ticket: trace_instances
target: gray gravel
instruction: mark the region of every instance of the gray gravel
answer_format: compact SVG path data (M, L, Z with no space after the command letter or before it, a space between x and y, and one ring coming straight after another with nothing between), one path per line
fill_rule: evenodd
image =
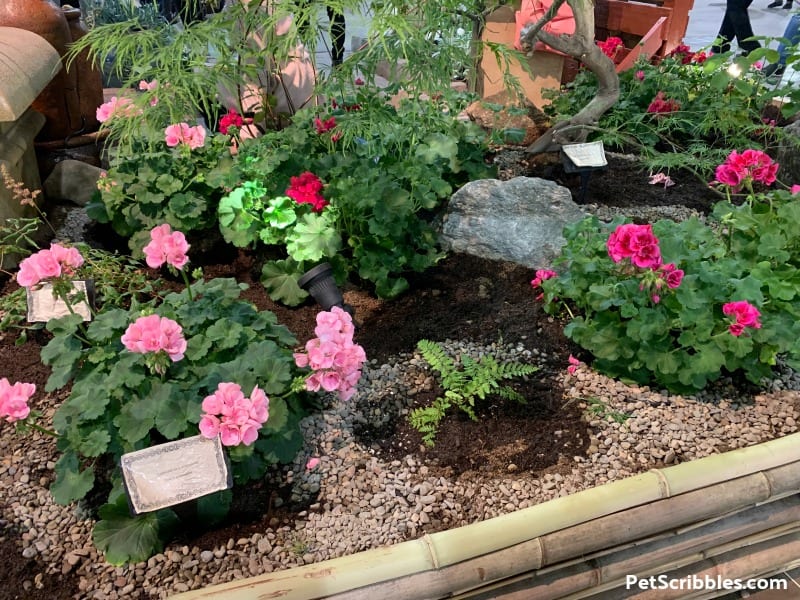
M166 598L173 593L318 561L414 538L429 530L475 522L647 470L655 464L673 464L753 444L797 431L800 377L789 369L782 369L774 381L765 383L769 392L748 399L740 396L729 381L721 381L699 397L672 396L644 387L631 387L597 374L582 365L572 377L563 371L567 399L583 407L593 434L587 454L572 457L570 474L545 474L537 478L525 472L510 472L507 478L471 483L464 479L442 477L410 456L387 463L356 441L353 429L366 423L377 427L393 415L405 414L415 393L434 384L420 356L408 355L382 365L368 364L357 397L346 403L331 399L328 408L302 422L306 446L283 476L292 483L294 499L312 502L291 526L274 519L262 532L215 547L173 546L143 563L119 568L105 564L91 544L91 521L82 520L75 507L55 506L47 489L56 457L53 441L39 435L15 436L7 424L0 426L0 494L5 504L0 515L0 535L18 538L20 554L40 561L47 573L78 573L82 598ZM491 353L501 359L544 363L548 359L521 345L483 347L452 340L445 345L451 352ZM305 467L309 457L320 457L320 464L310 471ZM42 580L38 575L25 585L34 589Z

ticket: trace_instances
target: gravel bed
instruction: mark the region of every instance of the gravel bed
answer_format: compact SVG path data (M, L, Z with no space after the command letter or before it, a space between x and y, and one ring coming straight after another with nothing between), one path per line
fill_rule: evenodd
M671 395L644 387L628 386L580 366L575 375L562 374L567 399L583 406L592 434L587 454L571 457L571 468L536 478L529 474L512 472L505 478L474 483L465 478L447 478L410 456L387 463L357 442L354 430L365 425L378 426L393 416L405 414L415 394L434 384L419 355L405 355L384 364L368 364L357 396L347 403L332 400L325 410L303 420L306 445L284 476L292 483L293 500L312 502L291 526L274 519L264 531L214 547L172 546L145 562L117 568L105 563L91 544L91 521L84 520L75 506L62 507L53 503L48 489L56 456L53 440L38 435L14 436L7 424L0 427L0 495L7 506L0 515L0 536L22 537L22 555L45 564L47 573L76 573L80 580L80 599L166 598L174 593L332 558L417 537L425 531L453 527L490 518L666 464L673 464L757 443L797 431L800 405L800 376L783 368L762 394L742 398L729 380L722 380L697 397ZM450 352L491 353L499 359L548 364L548 357L521 345L484 347L453 341L443 343ZM25 584L30 589L42 586L40 574ZM305 467L309 457L319 457L319 464L310 470ZM548 365L552 368L563 370L567 365Z

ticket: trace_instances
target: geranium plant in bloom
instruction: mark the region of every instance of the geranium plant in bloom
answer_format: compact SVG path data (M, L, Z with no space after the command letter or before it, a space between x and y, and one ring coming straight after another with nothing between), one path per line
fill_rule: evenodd
M594 355L593 367L614 377L665 387L676 392L699 390L725 372L741 371L752 381L759 384L779 359L796 368L800 365L800 287L800 236L795 225L800 217L800 201L788 190L778 190L754 197L739 207L723 201L716 205L712 217L718 222L712 227L694 218L680 223L664 220L649 225L615 222L606 225L592 217L565 229L567 243L555 265L556 276L540 280L547 311L557 314L565 306L572 317L564 333ZM772 179L771 166L760 163Z
M305 390L335 392L340 400L349 400L356 391L356 385L361 375L361 368L366 359L363 347L353 342L354 328L351 315L341 308L334 306L331 310L317 313L315 332L317 337L308 341L303 352L294 353L294 358L298 367L311 369L312 373L305 378Z
M56 465L56 480L50 488L57 502L66 503L84 498L99 481L110 481L112 489L94 531L95 542L111 563L143 560L160 548L166 534L165 524L176 519L170 508L131 518L123 493L118 466L121 454L159 443L195 435L220 435L230 459L235 483L261 478L271 464L292 460L302 444L299 422L306 412L302 395L293 390L293 381L300 376L291 353L297 342L270 312L260 311L239 296L244 286L229 278L192 282L193 297L185 290L163 294L146 303L133 298L129 307L102 309L84 330L79 330L79 319L72 315L48 322L53 338L42 350L42 360L52 368L45 390L55 391L71 384L68 397L57 410L53 420L62 454ZM185 248L177 232L157 228L147 255L174 266L185 266ZM218 519L232 500L229 490L197 500L197 511L202 520ZM235 389L250 391L250 398L238 399Z

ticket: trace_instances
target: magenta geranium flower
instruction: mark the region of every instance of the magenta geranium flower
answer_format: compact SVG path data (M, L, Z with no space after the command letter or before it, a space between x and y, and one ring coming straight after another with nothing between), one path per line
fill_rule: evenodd
M736 321L729 326L730 333L737 337L743 333L746 327L757 329L761 328L760 313L756 307L746 301L735 301L723 305L723 313L727 316L733 316Z
M190 247L183 233L178 231L173 232L168 224L163 224L152 229L150 233L151 241L143 249L148 267L157 268L166 263L180 270L188 261L187 253Z
M321 212L328 203L322 195L323 183L313 172L305 172L298 176L290 178L290 186L285 192L286 196L291 198L300 204L306 203L312 205L313 212Z
M35 392L36 388L35 384L30 383L18 382L11 384L5 377L0 380L0 418L5 418L7 422L13 422L27 418L30 413L30 408L28 402Z
M607 250L613 261L618 263L627 258L637 267L655 269L661 265L661 257L658 238L653 234L651 225L624 224L617 227L607 241Z
M235 109L231 108L227 113L220 118L219 125L219 131L224 135L228 135L230 126L231 127L241 128L244 123L244 119Z
M657 115L661 115L666 114L680 110L681 106L677 100L665 98L666 97L663 91L659 91L649 105L646 112Z
M730 153L724 162L717 167L715 173L715 183L727 185L735 192L739 191L743 186L753 182L758 182L766 185L770 185L775 182L779 164L774 162L771 157L761 150L748 149L740 153L735 150Z

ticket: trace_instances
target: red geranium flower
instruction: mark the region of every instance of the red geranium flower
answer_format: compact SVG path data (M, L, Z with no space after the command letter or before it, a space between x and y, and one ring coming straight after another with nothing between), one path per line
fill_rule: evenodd
M306 203L312 205L313 212L321 212L328 203L321 194L323 184L319 178L312 172L305 172L300 175L290 178L290 187L285 191L286 195L300 204Z

